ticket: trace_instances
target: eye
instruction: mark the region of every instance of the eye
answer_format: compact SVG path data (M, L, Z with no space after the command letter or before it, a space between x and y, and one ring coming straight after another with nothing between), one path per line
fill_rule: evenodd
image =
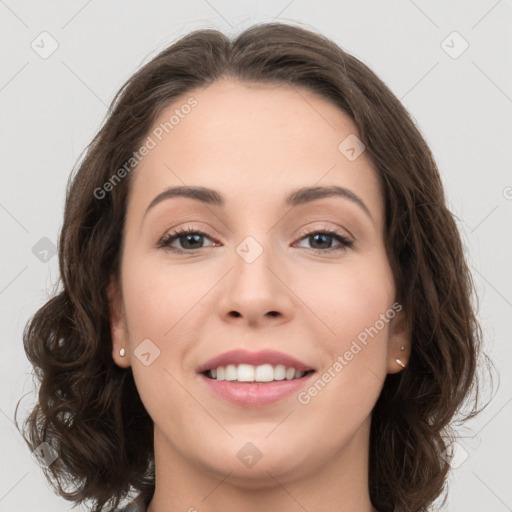
M164 236L158 244L158 248L164 248L171 251L178 252L193 252L202 248L200 245L200 237L208 237L208 235L202 231L191 227L181 228ZM184 242L183 248L172 247L171 244L175 241Z
M302 235L301 241L305 239L313 245L320 245L320 248L316 247L312 247L313 250L330 253L330 252L346 250L348 248L352 247L354 242L348 238L342 233L336 229L330 228L326 228L321 230L315 230L300 234ZM332 247L332 238L339 242L339 245ZM324 247L327 243L328 247Z
M192 253L204 248L201 243L201 238L204 237L211 239L208 234L198 229L189 226L186 228L180 228L164 236L158 243L158 248L163 248L172 252L183 253L187 252ZM314 245L320 245L320 247L311 247L312 250L328 253L336 251L341 251L351 247L355 243L338 230L330 228L326 228L321 230L315 230L301 233L300 241L305 239ZM181 247L174 247L170 245L177 241L180 242ZM332 239L337 241L339 245L332 247Z

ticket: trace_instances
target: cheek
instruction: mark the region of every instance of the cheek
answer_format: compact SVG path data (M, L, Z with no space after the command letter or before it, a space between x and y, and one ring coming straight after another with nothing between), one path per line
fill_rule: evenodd
M163 263L147 257L132 258L123 265L123 292L130 330L130 336L133 341L139 338L154 338L162 346L166 345L165 340L175 337L177 332L194 317L194 306L205 292L206 280L203 287L196 271L194 274L182 266Z
M192 307L205 292L196 286L178 267L158 266L142 258L138 259L133 257L123 263L123 292L128 324L130 349L136 353L132 358L132 369L137 388L142 401L148 413L156 424L175 434L185 427L189 411L196 406L193 400L180 384L183 380L180 366L187 356L193 343L194 330L191 325L198 322L197 315L198 308ZM149 352L145 365L142 356ZM172 417L165 412L173 410Z
M340 266L338 271L317 275L315 280L308 279L303 281L304 295L307 299L307 305L316 314L307 317L313 319L305 324L310 336L325 355L322 368L313 384L298 401L320 415L344 415L350 410L356 423L368 415L378 397L386 376L389 329L389 322L394 316L394 285L391 270L384 255L370 259L363 265L363 259L358 259L357 264Z
M382 257L354 259L330 268L323 268L315 274L303 272L294 290L302 299L312 313L309 318L316 320L317 332L330 348L329 352L334 353L345 349L352 339L357 339L358 335L378 323L380 334L387 335L387 322L383 327L380 316L385 315L394 302L394 285L391 271L386 258Z

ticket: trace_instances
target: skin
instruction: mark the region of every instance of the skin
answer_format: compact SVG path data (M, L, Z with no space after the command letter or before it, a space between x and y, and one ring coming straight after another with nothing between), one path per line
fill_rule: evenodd
M348 134L359 134L352 120L331 103L305 89L244 83L223 78L206 88L193 91L163 110L154 127L165 121L192 95L199 103L141 162L132 175L122 250L121 284L112 279L109 290L114 362L123 368L131 366L139 394L154 423L156 475L156 490L148 512L197 511L201 512L240 511L373 511L368 489L368 460L371 414L387 374L402 371L395 361L396 356L406 363L410 345L402 310L305 406L293 395L266 407L244 408L229 403L210 392L194 370L209 358L238 347L252 351L270 348L288 353L317 369L320 375L345 353L361 331L374 324L395 302L395 285L384 245L384 203L376 172L366 152L351 162L337 148ZM364 201L372 218L358 204L341 197L324 198L292 209L281 204L290 190L316 185L336 185L348 188ZM143 214L153 198L169 186L199 185L217 190L226 197L226 207L206 205L189 198L169 198ZM192 256L183 236L171 245L190 253L176 254L157 247L158 241L176 228L189 226L208 233L194 247L204 247ZM336 228L355 243L349 248L327 254L328 246L341 246L334 237L318 245L300 230L316 233L325 228ZM248 235L256 239L264 252L250 265L235 250ZM161 351L159 356L147 367L132 352L147 338ZM248 469L236 455L247 442L254 443L263 457ZM122 346L127 356L118 356Z

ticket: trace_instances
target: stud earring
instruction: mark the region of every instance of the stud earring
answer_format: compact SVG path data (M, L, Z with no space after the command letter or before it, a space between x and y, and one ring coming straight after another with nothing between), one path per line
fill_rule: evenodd
M121 357L124 357L125 355L125 349L124 347L120 349L119 353Z
M404 351L405 349L405 348L403 345L401 348L401 351Z

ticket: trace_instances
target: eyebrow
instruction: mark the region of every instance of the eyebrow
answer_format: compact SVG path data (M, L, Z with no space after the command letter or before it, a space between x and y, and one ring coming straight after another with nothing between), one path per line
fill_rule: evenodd
M305 187L292 191L285 199L283 203L283 207L294 207L307 204L313 201L335 196L344 198L358 205L370 218L373 221L370 211L362 199L349 189L340 186L332 185L333 186L315 187ZM224 207L226 203L225 199L219 192L212 189L200 186L179 186L168 188L156 196L151 202L145 211L144 216L155 206L159 203L170 198L180 197L191 198L206 204L220 207Z

